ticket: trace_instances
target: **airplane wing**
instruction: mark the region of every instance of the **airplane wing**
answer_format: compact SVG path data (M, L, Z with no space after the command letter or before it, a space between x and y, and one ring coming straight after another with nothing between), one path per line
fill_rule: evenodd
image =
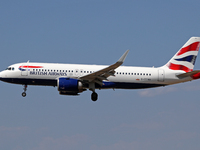
M78 79L80 79L84 81L90 82L94 82L102 86L102 80L108 80L106 79L110 76L114 76L115 70L117 68L121 65L122 65L129 51L128 49L120 58L116 63L109 66L105 68L90 74L83 76Z

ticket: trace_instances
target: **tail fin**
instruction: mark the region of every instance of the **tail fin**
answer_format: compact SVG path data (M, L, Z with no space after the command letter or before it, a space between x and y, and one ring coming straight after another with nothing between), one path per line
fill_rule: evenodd
M187 72L193 71L194 66L199 49L200 45L200 37L191 37L182 47L170 60L165 66L172 70L181 70Z

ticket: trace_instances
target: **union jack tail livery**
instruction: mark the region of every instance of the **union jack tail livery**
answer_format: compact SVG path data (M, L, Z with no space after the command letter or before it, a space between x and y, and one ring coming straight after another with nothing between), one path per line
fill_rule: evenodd
M174 70L181 70L186 72L190 72L193 71L194 66L197 55L199 50L200 44L200 37L191 37L182 47L172 58L166 65L169 69Z

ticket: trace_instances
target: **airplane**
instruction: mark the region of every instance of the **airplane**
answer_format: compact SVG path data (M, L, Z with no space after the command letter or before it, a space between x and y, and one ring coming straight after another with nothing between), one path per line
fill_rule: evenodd
M96 101L98 99L98 95L95 90L98 89L138 89L151 88L170 85L194 80L200 78L200 70L193 70L197 55L199 50L200 44L200 37L191 37L171 59L163 66L155 68L156 67L141 67L125 66L121 66L123 63L129 51L128 49L120 58L117 62L109 66L101 65L66 64L46 63L38 63L26 62L14 64L10 66L5 70L0 73L0 80L6 82L16 84L21 84L24 86L22 96L25 97L28 85L57 86L60 95L78 95L82 92L88 89L92 92L91 97L92 101Z

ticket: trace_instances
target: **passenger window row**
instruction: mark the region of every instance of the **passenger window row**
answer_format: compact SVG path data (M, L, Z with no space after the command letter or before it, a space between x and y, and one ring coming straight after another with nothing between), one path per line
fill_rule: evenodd
M73 70L60 70L46 69L33 69L33 71L40 71L44 72L42 71L49 72L73 72Z
M51 72L49 71L54 72L73 72L73 70L59 70L45 69L33 69L33 71L40 71L44 72L42 71L48 72L46 71ZM82 71L82 70L79 72L84 73L92 73L95 71ZM76 72L77 73L78 73L77 69Z
M147 76L151 76L151 73L130 73L120 72L115 73L118 75L118 74L121 75L139 75L142 76L140 75Z
M145 76L151 76L151 73L134 73L120 72L116 72L117 75L138 75L142 76L140 75ZM33 69L33 71L40 71L44 72L42 71L48 72L46 71L51 72L49 71L54 72L72 72L73 74L73 70L60 70L46 69ZM85 71L81 70L80 73L92 73L95 71ZM74 72L78 73L80 71L77 70ZM8 71L10 69L11 71L11 68L7 68Z

